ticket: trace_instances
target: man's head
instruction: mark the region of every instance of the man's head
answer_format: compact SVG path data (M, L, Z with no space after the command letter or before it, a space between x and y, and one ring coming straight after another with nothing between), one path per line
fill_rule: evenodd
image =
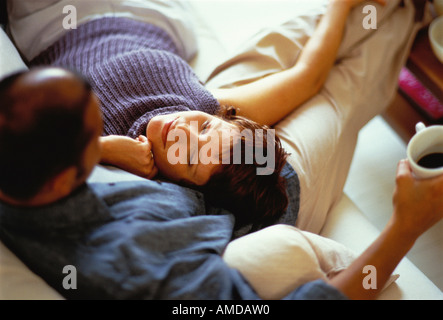
M57 68L38 68L12 75L0 81L0 199L20 205L40 205L55 201L67 195L84 182L100 158L100 148L98 138L102 131L102 121L98 101L87 82L72 72Z

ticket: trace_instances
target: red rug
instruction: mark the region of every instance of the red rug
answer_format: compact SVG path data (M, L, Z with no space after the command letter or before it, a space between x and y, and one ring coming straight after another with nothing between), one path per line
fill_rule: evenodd
M400 74L399 81L399 86L400 90L409 102L416 108L420 111L432 121L435 122L443 121L443 103L436 98L435 95L430 92L407 68L403 68Z

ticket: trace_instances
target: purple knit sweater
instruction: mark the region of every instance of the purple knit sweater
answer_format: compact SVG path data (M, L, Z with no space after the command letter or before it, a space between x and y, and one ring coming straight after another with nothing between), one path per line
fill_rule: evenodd
M48 65L64 67L76 70L85 76L90 82L101 103L104 122L104 134L127 135L133 138L145 133L147 125L151 118L157 115L181 111L198 110L213 114L217 113L219 109L218 101L206 90L166 32L156 26L124 18L103 18L86 23L71 31L33 60L30 65Z

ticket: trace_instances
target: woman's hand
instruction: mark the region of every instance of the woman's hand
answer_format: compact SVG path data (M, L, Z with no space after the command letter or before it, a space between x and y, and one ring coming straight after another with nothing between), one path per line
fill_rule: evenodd
M322 17L316 29L304 47L295 65L288 69L280 71L241 86L213 90L212 92L221 105L231 105L236 107L239 115L269 126L273 126L314 96L320 91L328 77L330 72L336 61L337 54L342 40L348 16L353 8L365 0L329 0L328 8ZM374 0L382 5L387 0Z
M101 162L104 163L116 166L131 173L135 174L144 178L151 179L157 175L158 171L155 165L151 149L151 144L146 136L140 136L136 139L124 136L112 135L110 136L101 137L102 151L102 155Z

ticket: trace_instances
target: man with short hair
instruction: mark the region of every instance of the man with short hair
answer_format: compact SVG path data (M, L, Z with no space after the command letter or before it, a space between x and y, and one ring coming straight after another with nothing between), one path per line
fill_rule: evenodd
M2 153L0 160L0 197L10 202L26 206L38 206L45 205L68 195L85 181L100 158L100 146L96 140L101 135L102 123L98 100L93 93L88 82L70 72L55 68L43 68L13 75L1 82L0 95L2 106L0 117L0 146Z

